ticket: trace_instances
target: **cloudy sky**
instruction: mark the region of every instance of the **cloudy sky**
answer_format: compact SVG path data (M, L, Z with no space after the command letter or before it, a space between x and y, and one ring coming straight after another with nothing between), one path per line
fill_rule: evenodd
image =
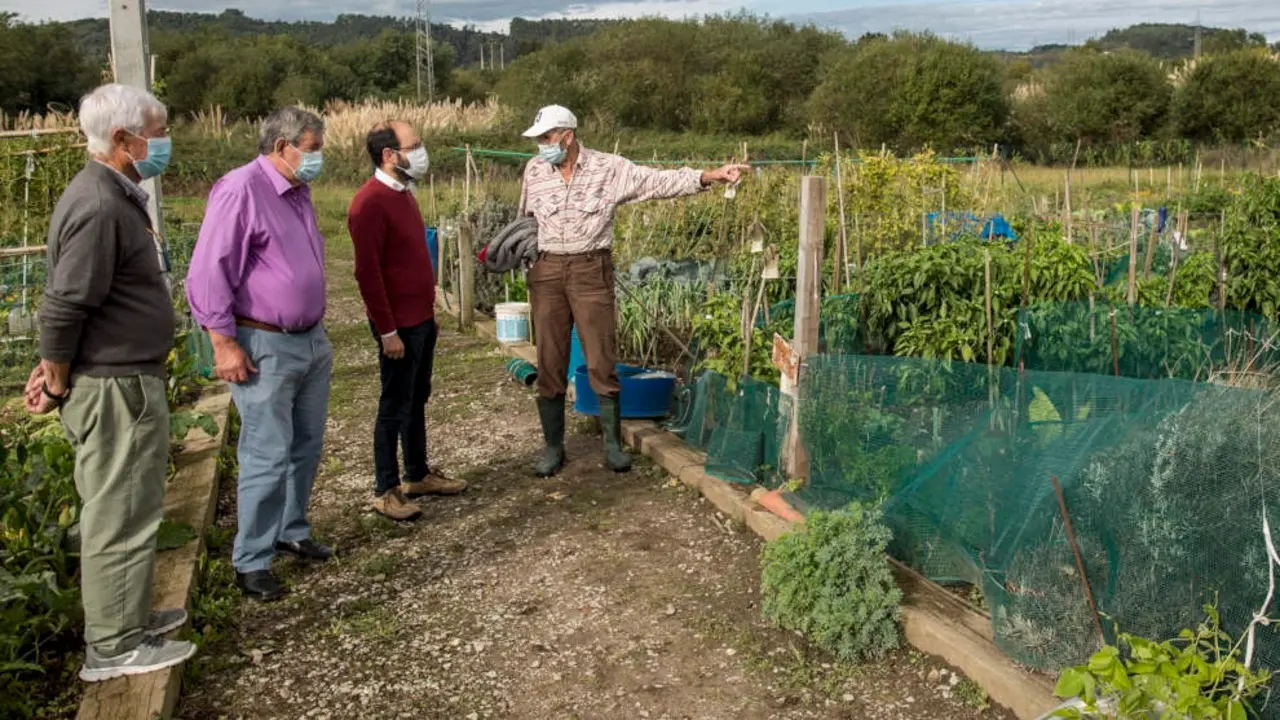
M888 32L898 28L918 30L927 29L944 36L965 39L987 48L1023 49L1036 44L1081 41L1110 29L1141 22L1193 23L1198 15L1205 25L1243 27L1266 34L1272 41L1280 40L1280 0L433 0L430 5L436 22L471 23L485 29L502 31L511 17L618 17L657 15L679 18L740 10L833 28L855 37L867 31ZM414 8L413 0L240 0L227 3L208 3L197 0L150 0L150 9L216 12L232 6L253 17L294 20L301 19L328 20L340 13L410 15ZM27 20L59 20L106 15L106 0L0 0L0 11L16 12Z

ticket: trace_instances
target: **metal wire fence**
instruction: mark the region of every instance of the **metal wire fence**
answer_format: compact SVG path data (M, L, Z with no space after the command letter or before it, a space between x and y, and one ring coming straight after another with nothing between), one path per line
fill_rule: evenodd
M22 386L35 363L39 360L38 336L39 328L39 308L45 291L48 268L45 247L0 249L0 391L7 394ZM194 224L169 223L166 243L161 249L168 262L172 301L178 321L177 328L179 333L191 331L189 340L191 349L198 357L201 371L207 376L211 371L212 359L207 337L192 321L186 301L185 279L198 229Z

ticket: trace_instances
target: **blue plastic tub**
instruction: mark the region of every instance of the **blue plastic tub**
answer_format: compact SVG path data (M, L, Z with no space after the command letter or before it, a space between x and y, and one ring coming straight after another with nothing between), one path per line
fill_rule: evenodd
M617 367L621 388L621 417L626 418L660 418L668 415L675 388L676 378L672 373L621 364ZM573 409L582 415L598 416L600 411L598 398L595 392L591 389L586 366L579 364L574 373L575 400Z
M438 229L434 227L427 227L425 233L425 237L433 272L433 276L438 277L439 253Z
M578 368L585 365L586 360L579 339L575 324L571 333L571 342L570 355L566 380L570 383L574 383L574 376Z

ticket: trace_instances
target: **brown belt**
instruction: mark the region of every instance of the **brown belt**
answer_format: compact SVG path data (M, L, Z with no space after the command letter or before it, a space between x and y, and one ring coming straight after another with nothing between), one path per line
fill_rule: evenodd
M240 326L281 334L304 334L317 327L314 325L304 328L289 330L272 324L264 323L244 317L236 316L236 324Z
M554 253L546 251L540 251L538 254L539 259L553 258L558 259L588 258L601 257L611 257L612 253L611 248L605 248L588 251L583 253Z

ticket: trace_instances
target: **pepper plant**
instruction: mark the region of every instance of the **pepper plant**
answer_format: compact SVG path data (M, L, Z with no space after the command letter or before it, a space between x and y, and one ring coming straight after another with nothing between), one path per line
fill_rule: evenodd
M1159 642L1126 633L1120 633L1118 645L1106 645L1084 665L1066 670L1060 676L1055 691L1059 697L1081 700L1083 707L1060 709L1053 716L1075 720L1106 718L1116 720L1149 720L1154 717L1176 720L1247 720L1253 699L1265 691L1271 679L1271 671L1251 669L1242 659L1243 638L1234 640L1222 630L1218 610L1212 605L1205 605L1206 619L1195 629L1184 629L1176 639Z

